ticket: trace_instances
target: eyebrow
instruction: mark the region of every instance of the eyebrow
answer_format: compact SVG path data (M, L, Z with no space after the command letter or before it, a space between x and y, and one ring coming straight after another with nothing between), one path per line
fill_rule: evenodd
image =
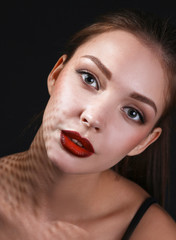
M134 93L130 94L130 97L145 103L149 105L154 109L156 115L157 111L157 108L154 102L150 99L145 96L142 95L136 92L132 92Z
M88 58L93 61L102 72L107 78L108 79L109 79L110 81L112 74L108 68L96 57L91 55L85 55L82 57ZM154 109L156 115L157 112L157 109L156 105L153 100L152 100L147 97L140 94L136 92L132 92L134 93L130 94L130 97L139 101L145 103L149 105Z
M112 75L112 74L108 68L96 57L91 55L85 55L82 57L88 58L93 61L96 65L107 78L108 79L110 80Z

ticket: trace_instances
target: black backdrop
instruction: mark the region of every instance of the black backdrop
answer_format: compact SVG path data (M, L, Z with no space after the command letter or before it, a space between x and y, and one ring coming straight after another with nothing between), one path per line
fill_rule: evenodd
M29 144L33 136L30 131L24 130L31 120L32 117L44 109L49 96L47 91L46 82L48 74L62 52L63 47L69 36L93 20L98 15L116 9L123 7L143 9L154 13L162 17L171 17L174 25L176 21L176 15L174 6L174 2L164 1L152 1L114 0L102 1L104 0L72 1L63 1L58 0L57 2L47 1L40 2L38 1L26 3L8 2L0 7L0 38L1 46L0 57L1 58L0 87L0 156L24 150ZM176 221L176 208L175 204L176 200L176 152L175 147L176 133L172 130L171 163L170 171L171 173L170 196L170 201L167 201L166 209L173 217ZM175 119L172 128L173 129L176 122Z

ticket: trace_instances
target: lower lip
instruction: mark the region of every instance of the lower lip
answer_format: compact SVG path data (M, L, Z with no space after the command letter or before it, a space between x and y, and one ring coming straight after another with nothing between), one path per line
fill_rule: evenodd
M65 149L70 153L78 157L88 157L92 155L93 153L93 151L90 151L86 149L79 146L73 142L72 141L67 135L66 136L62 130L61 133L60 140L63 147Z

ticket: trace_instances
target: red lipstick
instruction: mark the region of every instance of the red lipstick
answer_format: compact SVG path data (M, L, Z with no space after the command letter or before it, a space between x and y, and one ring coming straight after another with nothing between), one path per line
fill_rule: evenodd
M88 157L94 153L94 151L93 147L87 138L82 138L78 132L67 130L62 130L61 133L60 140L63 147L69 152L76 156L81 157Z

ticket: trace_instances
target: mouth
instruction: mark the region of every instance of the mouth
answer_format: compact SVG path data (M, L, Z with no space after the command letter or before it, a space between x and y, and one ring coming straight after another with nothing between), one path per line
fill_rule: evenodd
M70 153L71 153L76 156L81 157L88 157L94 153L94 151L93 147L87 138L82 138L78 132L66 130L62 130L60 139L61 143L64 148L65 149Z

